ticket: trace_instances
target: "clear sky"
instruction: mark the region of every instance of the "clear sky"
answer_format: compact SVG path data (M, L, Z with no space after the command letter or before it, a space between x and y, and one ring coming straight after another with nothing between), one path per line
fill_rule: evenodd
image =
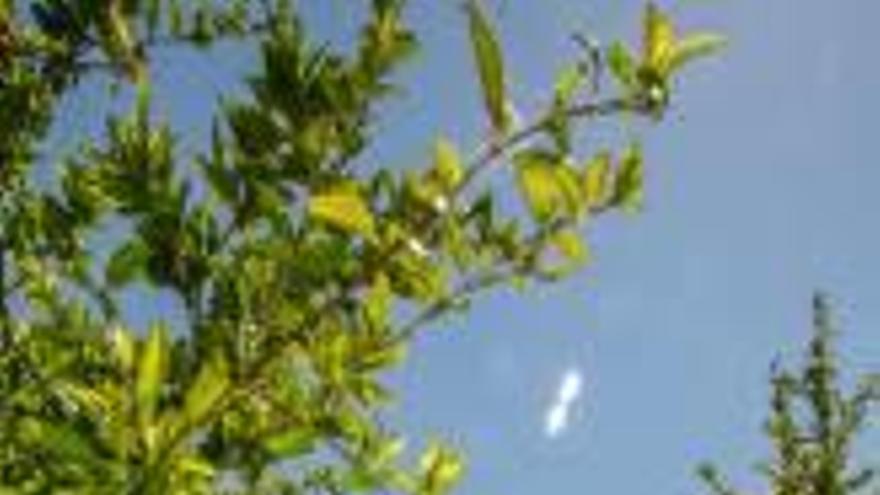
M820 287L835 296L847 365L863 370L880 371L880 229L873 215L880 211L877 116L880 111L879 2L867 0L681 0L666 4L684 26L714 28L732 40L724 56L692 67L680 82L668 120L644 134L648 165L646 209L639 217L607 219L590 232L595 264L568 282L522 294L502 293L482 300L470 315L436 326L420 338L409 362L392 379L402 394L392 418L419 445L431 432L452 439L467 452L470 467L458 493L470 495L595 493L673 495L702 493L692 473L698 461L715 460L746 486L754 486L749 468L767 451L760 428L765 412L769 363L780 350L792 357L809 334L810 292ZM384 141L372 158L396 166L422 161L434 136L442 132L465 146L478 141L483 123L461 12L456 1L411 0L410 15L426 45L404 76L408 89L383 121ZM637 41L640 0L507 0L494 9L505 42L516 104L527 116L561 64L574 53L567 34L586 27L603 41L622 36ZM251 52L221 50L206 60L175 53L176 64L161 65L156 75L173 97L166 110L190 128L183 146L197 146L218 89L227 85L231 74L254 63ZM309 17L328 34L344 40L354 22L352 2L339 0L308 5ZM174 306L167 300L147 304L135 293L128 309L143 321ZM71 100L67 119L81 119L83 108L103 104L85 94ZM880 438L874 434L863 451L880 461Z
M693 66L679 83L677 101L666 122L646 133L647 203L644 215L608 221L592 232L595 265L569 282L522 295L506 293L484 299L470 316L442 324L423 337L397 380L402 389L398 421L417 438L433 431L455 439L469 453L470 467L460 494L694 494L704 492L693 475L696 463L710 458L728 470L743 487L756 486L750 467L767 452L760 426L765 415L769 362L780 352L795 358L809 333L809 296L817 287L833 294L844 336L845 363L855 369L880 371L880 232L873 216L880 208L876 118L880 109L879 2L832 2L817 0L684 0L667 4L686 27L714 27L732 40L723 57ZM415 2L410 15L422 28L426 45L409 78L413 88L387 126L394 137L387 154L402 161L423 152L432 135L440 131L472 143L482 124L462 19L455 2ZM529 108L572 50L567 34L574 28L589 27L604 41L621 35L636 42L641 1L509 0L498 12L518 106ZM546 427L547 414L557 416L564 402L567 427ZM880 437L869 437L863 451L880 461ZM566 395L562 381L580 392Z

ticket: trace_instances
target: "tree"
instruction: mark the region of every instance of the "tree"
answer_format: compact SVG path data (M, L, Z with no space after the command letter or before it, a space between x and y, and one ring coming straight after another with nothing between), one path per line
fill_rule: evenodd
M768 480L768 493L775 495L842 495L865 493L871 486L876 474L876 467L858 468L854 466L853 449L859 435L868 425L869 412L880 400L880 382L877 375L865 375L852 392L846 392L840 383L838 359L832 347L835 334L827 301L822 295L815 295L813 302L814 333L809 343L805 362L801 370L795 372L773 365L771 381L770 414L765 426L765 432L772 444L773 458L761 466L761 472ZM700 467L699 474L715 495L735 495L740 493L724 480L714 466L706 464Z
M678 37L668 15L652 4L645 9L643 47L638 56L622 43L583 45L583 58L563 69L545 110L521 127L511 120L502 48L481 3L467 0L463 10L491 132L471 159L463 159L453 143L439 137L425 169L395 172L386 167L361 168L363 153L376 140L382 100L395 94L393 71L414 52L418 39L404 20L404 0L372 0L366 7L356 47L347 51L314 39L291 1L2 0L0 8L0 368L0 490L17 493L164 494L235 493L335 493L386 490L424 494L445 493L463 469L458 452L438 442L415 458L381 419L382 408L394 395L382 385L382 373L400 362L415 332L437 318L464 310L473 296L492 287L558 279L588 261L581 228L614 211L638 209L642 193L642 154L637 142L616 153L596 148L584 159L573 138L577 122L613 117L660 119L669 101L672 78L683 64L720 46L720 38L707 33ZM256 45L261 57L247 80L248 94L231 94L219 100L209 139L194 157L178 146L182 132L152 109L151 56L161 49L210 50L221 41ZM45 144L62 98L84 85L94 91L134 90L132 108L108 114L106 130L96 136L81 132L79 149L59 156ZM137 287L154 287L176 296L186 310L184 319L167 315L142 329L120 310L120 300ZM491 173L512 175L527 206L529 218L499 211L485 177Z

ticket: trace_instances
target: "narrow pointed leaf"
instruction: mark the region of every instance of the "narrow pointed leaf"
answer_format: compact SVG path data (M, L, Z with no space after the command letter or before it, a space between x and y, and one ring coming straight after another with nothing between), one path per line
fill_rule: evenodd
M184 405L184 415L190 425L197 424L216 404L223 394L228 391L229 382L228 365L224 357L218 355L206 363L199 372L186 394Z
M672 73L676 71L686 64L696 59L711 55L719 51L726 45L727 41L725 37L715 33L694 33L687 36L680 40L675 46L667 63L666 69L668 73Z
M478 0L469 0L465 5L469 19L470 37L473 51L483 95L484 103L494 129L499 132L506 132L509 126L503 57L502 50L494 31Z
M147 337L142 346L137 366L136 389L136 402L141 428L146 429L151 427L156 413L160 391L164 378L168 355L168 339L165 327L158 325L154 325L150 329Z
M583 193L585 197L585 202L588 208L594 208L603 205L609 195L609 179L611 167L611 155L606 151L597 154L588 164L583 176Z

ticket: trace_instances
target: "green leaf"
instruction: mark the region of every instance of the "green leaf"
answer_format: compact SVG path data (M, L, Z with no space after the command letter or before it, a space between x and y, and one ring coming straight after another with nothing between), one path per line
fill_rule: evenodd
M115 326L110 331L110 346L114 357L119 365L126 373L130 373L134 369L135 355L135 341L132 332L120 326Z
M724 47L727 43L727 39L719 34L706 32L689 34L678 42L670 55L665 68L666 72L670 74L675 72L688 63L696 59L712 55Z
M606 55L609 68L612 74L619 83L626 88L633 88L637 85L636 67L636 63L633 55L631 51L623 42L615 41L609 47Z
M367 322L371 329L375 331L384 328L387 324L390 312L393 294L388 276L384 273L380 272L375 276L371 287L366 296L364 303L364 311Z
M110 256L105 269L105 280L113 287L119 287L127 284L144 272L150 256L150 251L149 246L140 239L136 238L127 242L119 248Z
M565 67L558 75L555 83L554 92L554 104L558 107L567 107L575 97L585 79L585 75L583 69L577 64L572 64Z
M609 152L604 151L596 154L588 164L583 175L583 192L588 208L602 207L609 195L609 180L611 168L611 156Z
M503 56L501 48L493 29L481 6L479 0L468 0L465 6L469 19L470 37L482 90L484 102L493 127L497 132L505 133L509 127L509 116L507 110L507 99L506 94Z
M434 149L434 166L433 170L437 178L444 190L450 192L457 188L464 176L460 157L452 142L442 137L435 142Z
M312 429L304 427L298 427L270 437L263 442L264 447L271 453L279 457L289 458L304 455L314 450L316 435Z
M528 150L517 154L514 158L519 188L534 218L540 222L545 222L560 214L575 215L580 211L581 196L577 180L571 169L559 163L559 159L554 154L540 150Z
M613 190L609 204L614 207L619 207L628 212L634 212L641 208L643 197L643 160L641 149L638 145L633 144L628 147L621 158L619 166L615 174Z
M153 426L162 384L164 380L168 357L169 345L166 327L155 323L150 329L147 337L142 346L138 361L135 388L137 409L140 426L144 435L148 435L148 430Z
M309 213L312 217L327 223L332 226L348 233L356 233L371 238L375 235L375 224L373 215L354 183L341 183L322 193L312 196L309 206Z
M211 358L199 371L194 381L187 391L184 402L184 415L189 425L197 424L217 403L220 398L228 391L229 381L229 374L227 361L219 352L215 357Z

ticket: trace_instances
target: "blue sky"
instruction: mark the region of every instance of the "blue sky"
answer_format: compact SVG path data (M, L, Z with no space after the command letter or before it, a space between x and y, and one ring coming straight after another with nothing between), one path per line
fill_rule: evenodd
M767 451L761 433L769 363L780 351L793 358L809 332L809 299L814 288L829 291L836 300L846 364L860 370L880 370L880 265L880 233L871 216L879 210L876 118L880 105L880 35L876 29L880 3L863 0L836 2L813 0L683 0L666 4L685 27L714 28L732 40L723 56L691 68L680 81L669 119L644 134L648 162L646 208L639 217L603 219L590 233L595 262L589 269L565 283L519 293L503 292L483 299L470 315L438 324L420 337L408 363L391 378L401 394L392 418L417 446L433 434L451 439L466 451L470 464L459 494L539 494L600 493L680 495L702 493L692 473L698 461L714 459L746 487L755 485L749 467ZM424 50L402 75L408 92L388 107L382 144L367 159L397 167L423 160L435 135L444 134L466 147L479 141L484 122L458 2L414 0L408 14L423 36ZM508 0L495 10L505 44L515 105L528 117L558 69L574 52L567 34L585 27L605 41L622 36L636 42L641 1ZM254 63L252 51L217 50L206 59L176 52L156 73L171 98L163 110L182 124L186 149L198 147L217 89L227 88L232 75ZM356 19L347 0L309 5L309 18L325 33L344 42ZM146 301L135 292L128 308L142 321L175 308L163 295ZM86 91L68 102L68 119L90 127L80 110L106 104ZM544 416L560 401L564 406L565 425L547 436ZM864 450L877 462L880 440L875 433Z
M877 2L691 0L667 4L686 27L711 27L728 35L732 43L723 57L693 67L678 84L678 97L666 123L645 132L648 166L646 211L638 217L608 219L590 233L596 261L586 272L563 284L523 294L503 293L484 299L471 315L439 325L421 338L411 360L395 379L402 391L397 420L417 439L431 431L452 438L467 451L471 464L460 494L616 493L633 494L703 493L693 474L697 462L714 459L744 487L757 486L750 468L767 452L762 433L769 363L780 351L795 359L809 331L809 299L814 288L831 292L837 305L846 365L863 370L880 370L880 280L877 276L880 238L871 214L880 210L874 118L880 107L880 72L875 49L880 42L874 23L880 13ZM426 48L407 76L413 88L387 123L390 143L382 154L400 162L422 155L433 135L441 131L464 143L473 142L483 125L462 19L454 2L414 2L410 17L422 27ZM605 40L620 36L637 41L640 1L508 1L498 13L517 103L527 114L571 51L567 33L585 26ZM574 369L582 376L581 395L572 402L566 429L549 439L543 418L557 397L561 378ZM863 449L877 462L880 443L874 434Z

